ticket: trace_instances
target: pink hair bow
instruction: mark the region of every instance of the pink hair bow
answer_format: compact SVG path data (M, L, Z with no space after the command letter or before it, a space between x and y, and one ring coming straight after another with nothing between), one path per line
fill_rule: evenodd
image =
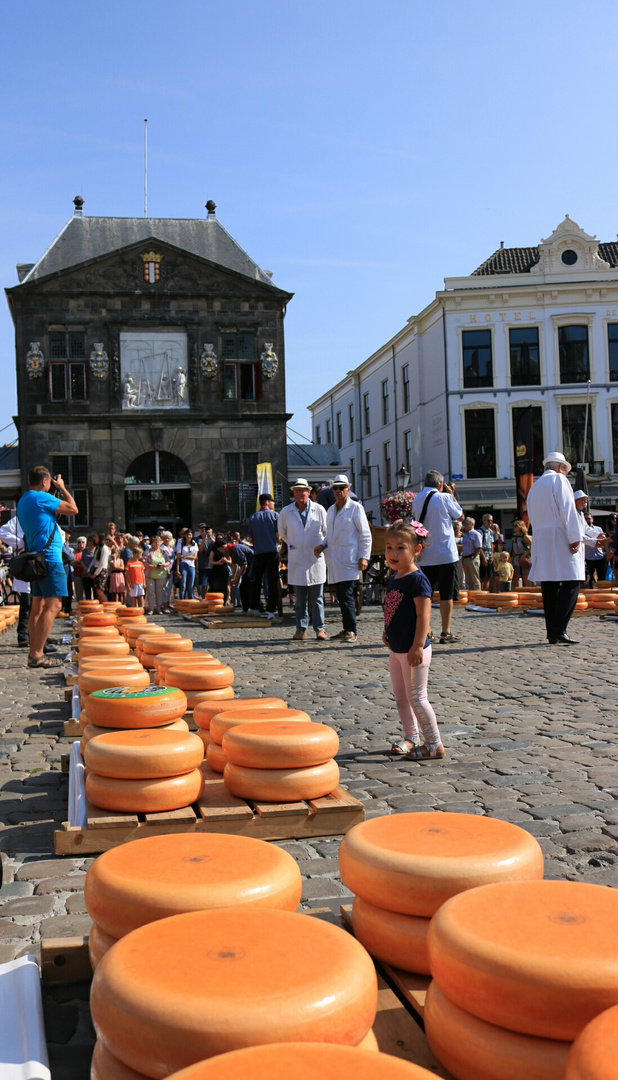
M411 526L415 531L417 535L423 538L427 536L428 532L426 528L419 522L414 520L410 522Z

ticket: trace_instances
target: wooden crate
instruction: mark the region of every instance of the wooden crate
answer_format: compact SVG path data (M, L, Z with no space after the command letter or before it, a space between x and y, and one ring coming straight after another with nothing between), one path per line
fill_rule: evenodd
M355 797L340 787L330 795L314 800L289 803L263 803L236 798L228 792L221 776L204 765L205 791L200 800L192 806L180 810L148 814L126 814L109 812L88 804L88 824L86 828L75 827L66 822L54 834L55 855L100 853L118 845L139 838L177 832L212 832L245 835L267 840L301 839L308 837L341 835L365 818L364 807Z

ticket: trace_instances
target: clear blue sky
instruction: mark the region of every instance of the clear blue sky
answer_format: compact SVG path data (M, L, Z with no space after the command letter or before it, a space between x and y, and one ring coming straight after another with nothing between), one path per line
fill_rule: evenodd
M281 288L295 292L286 317L287 389L293 429L310 436L308 404L364 359L429 302L445 277L469 273L499 245L528 246L549 234L566 213L605 242L618 231L615 46L618 35L618 7L614 0L435 0L431 2L347 0L178 0L108 0L104 3L34 0L2 5L0 16L1 158L1 276L4 287L16 284L15 263L36 261L72 213L74 194L83 195L86 215L139 216L143 213L143 118L149 118L149 215L198 218L208 197L216 200L220 221ZM1 428L16 410L12 323L5 302L0 305ZM15 428L7 428L0 441L14 438Z

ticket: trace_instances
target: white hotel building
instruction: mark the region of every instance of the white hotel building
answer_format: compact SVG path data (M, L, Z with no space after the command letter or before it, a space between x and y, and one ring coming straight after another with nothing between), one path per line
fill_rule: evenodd
M613 510L618 486L618 242L600 243L567 217L539 247L500 248L468 277L445 279L445 289L386 344L311 405L314 443L335 443L355 489L377 522L379 493L396 490L395 474L403 463L410 475L410 486L417 492L428 469L438 469L456 482L459 500L478 520L482 511L491 510L507 530L516 514L513 431L521 408L533 407L535 471L542 472L542 459L549 450L560 449L573 464L587 462L592 506ZM589 403L586 448L584 442L587 395Z

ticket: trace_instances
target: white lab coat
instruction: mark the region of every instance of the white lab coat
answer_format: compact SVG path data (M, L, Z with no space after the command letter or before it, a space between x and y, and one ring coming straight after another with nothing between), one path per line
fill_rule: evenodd
M323 584L326 579L326 564L323 554L316 558L314 548L323 545L326 539L326 513L322 506L310 499L308 503L308 516L304 527L295 501L284 507L279 514L277 530L280 537L288 546L288 584L300 586Z
M572 488L565 475L548 469L541 477L535 480L527 496L527 507L532 528L531 567L529 578L536 583L547 581L584 581L585 575L583 538L585 524L577 511ZM570 553L569 544L579 542L579 548L575 554Z
M361 575L357 564L360 559L369 559L371 553L372 541L371 531L362 504L348 497L341 510L337 512L336 504L328 508L326 517L327 523L327 541L326 558L329 584L345 581L357 580Z
M0 541L11 546L14 555L18 554L23 551L25 546L23 536L23 530L16 516L8 521L4 526L0 527ZM30 584L17 578L13 578L12 587L14 592L19 594L24 593L30 593Z

